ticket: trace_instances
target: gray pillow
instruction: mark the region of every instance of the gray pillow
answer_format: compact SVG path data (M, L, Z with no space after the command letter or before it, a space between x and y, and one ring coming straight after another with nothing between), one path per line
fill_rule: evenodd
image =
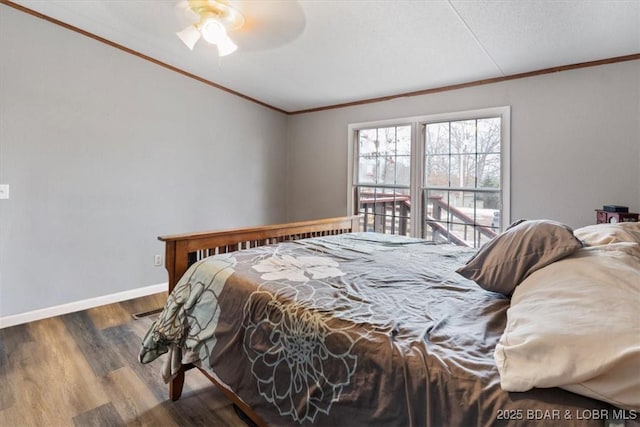
M582 242L575 237L571 228L558 222L549 220L528 220L516 222L504 232L482 246L474 256L463 266L455 270L461 275L476 282L482 288L507 295L511 295L516 286L532 273L537 270L569 255L582 247Z

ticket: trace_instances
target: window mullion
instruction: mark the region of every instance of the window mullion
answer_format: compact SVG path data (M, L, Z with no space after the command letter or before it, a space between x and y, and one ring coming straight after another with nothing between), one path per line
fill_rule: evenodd
M422 221L422 189L424 185L424 170L425 154L424 149L426 136L425 131L426 127L422 124L415 122L411 126L411 185L410 192L411 208L410 235L414 237L421 237Z

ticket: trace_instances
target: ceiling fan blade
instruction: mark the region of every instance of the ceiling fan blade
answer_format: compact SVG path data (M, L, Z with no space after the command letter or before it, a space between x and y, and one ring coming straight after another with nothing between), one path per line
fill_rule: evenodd
M185 24L197 24L200 20L200 16L196 12L192 10L187 0L183 0L178 2L175 6L175 11L178 16L179 20Z
M245 22L242 28L229 33L242 51L253 51L269 49L284 45L296 39L304 29L307 22L302 8L298 0L238 0L230 1L230 5L236 8L244 17Z
M228 55L234 52L238 49L238 47L228 36L223 38L217 43L217 45L218 53L220 57Z
M194 26L190 25L181 31L177 32L176 34L185 45L192 51L197 41L200 39L201 35L200 31Z

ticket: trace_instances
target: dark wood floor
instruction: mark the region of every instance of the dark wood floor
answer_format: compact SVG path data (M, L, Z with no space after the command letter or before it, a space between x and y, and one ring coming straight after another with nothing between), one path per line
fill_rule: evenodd
M160 374L162 361L158 360L146 365L140 364L137 359L141 339L153 320L150 316L135 321L130 314L146 311L163 305L165 295L154 295L4 329L0 329L0 426L200 426L247 427L236 414L230 402L199 372L187 372L183 397L177 402L168 401L168 388L163 382Z

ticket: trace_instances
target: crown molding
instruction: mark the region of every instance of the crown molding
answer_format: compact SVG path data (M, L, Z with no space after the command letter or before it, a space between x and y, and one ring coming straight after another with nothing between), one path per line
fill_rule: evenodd
M367 104L387 101L399 98L418 96L460 89L464 88L497 83L511 80L520 79L572 70L628 61L640 60L640 53L622 56L566 65L547 68L504 76L479 80L410 92L345 103L325 106L314 108L290 112L288 114L292 115L308 113Z
M629 61L640 60L640 53L614 57L603 59L546 68L533 71L514 74L462 83L379 97L294 111L287 111L218 84L156 59L99 36L33 10L8 0L0 0L0 4L6 5L20 11L75 32L130 54L207 85L226 92L262 106L287 115L295 115L349 107L382 102L400 98L419 96L477 86L498 83L506 81L520 79L578 69Z
M151 57L102 37L33 10L8 0L0 0L0 4L4 4L17 10L46 21L95 40L132 55L160 66L169 70L200 82L207 85L226 92L257 104L279 112L284 114L288 114L288 112L279 108L266 103L216 83L193 74L174 66Z

